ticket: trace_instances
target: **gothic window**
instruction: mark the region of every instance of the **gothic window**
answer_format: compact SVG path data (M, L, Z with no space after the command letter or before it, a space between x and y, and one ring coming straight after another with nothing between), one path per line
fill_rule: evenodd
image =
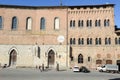
M72 39L71 37L70 40L70 44L73 44Z
M45 19L46 18L42 17L40 23L41 21L40 26L41 31L42 30L45 30Z
M0 16L0 29L4 28L3 27L2 23L3 24L2 16Z
M84 55L80 54L78 56L78 63L83 63L83 56Z
M110 45L111 43L111 38L105 38L105 45Z
M73 38L73 44L76 44L75 38Z
M54 28L55 30L59 30L60 26L60 21L58 17L57 16L54 20Z
M96 20L95 22L95 26L98 27L102 26L101 25L101 20Z
M98 45L102 44L101 43L101 38L96 38L95 40L95 44Z
M84 26L83 21L84 20L79 20L78 23L78 27L83 27Z
M87 27L92 27L92 20L87 20Z
M75 20L73 20L73 27L75 27Z
M71 19L70 23L70 27L74 26L72 24L73 21Z
M84 43L84 38L79 38L78 41L78 45L83 45Z
M118 44L118 40L119 39L115 38L115 44Z
M31 30L32 28L32 18L30 17L29 16L26 20L26 30Z
M87 38L87 45L91 45L92 43L92 38Z
M12 19L12 25L11 29L14 30L18 29L17 28L17 19L18 18L14 17Z
M104 25L105 27L110 25L110 20L109 19L105 19L104 21Z

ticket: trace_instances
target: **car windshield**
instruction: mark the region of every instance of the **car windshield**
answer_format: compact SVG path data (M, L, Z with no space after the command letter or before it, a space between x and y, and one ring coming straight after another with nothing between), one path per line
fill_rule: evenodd
M78 69L80 67L73 67Z

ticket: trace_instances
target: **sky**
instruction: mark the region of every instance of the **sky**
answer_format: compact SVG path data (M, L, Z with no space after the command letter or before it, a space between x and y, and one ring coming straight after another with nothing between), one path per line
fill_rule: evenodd
M17 5L32 6L59 6L61 1L63 3L61 4L68 6L66 5L70 6L75 5L73 6L78 5L89 5L104 4L108 3L107 4L109 3L110 4L115 4L115 10L114 8L115 18L115 25L117 25L120 29L120 0L0 0L0 4L4 4L9 5L7 4L12 5Z

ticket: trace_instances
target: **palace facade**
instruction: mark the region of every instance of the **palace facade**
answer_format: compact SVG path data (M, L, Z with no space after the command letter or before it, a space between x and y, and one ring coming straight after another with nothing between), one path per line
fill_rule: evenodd
M56 68L56 67L58 63L60 68L69 68L75 66L75 65L80 66L85 66L89 68L95 68L100 65L107 64L116 64L120 66L120 31L115 29L114 16L114 4L104 4L100 5L94 5L72 6L28 6L6 5L0 5L0 64L2 67L5 63L9 66L22 67L35 67L40 65L44 65L46 67L51 67Z

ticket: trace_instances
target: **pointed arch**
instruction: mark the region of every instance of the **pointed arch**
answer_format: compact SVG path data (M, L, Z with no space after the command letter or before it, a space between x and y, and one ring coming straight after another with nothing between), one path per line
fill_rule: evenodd
M17 28L17 24L18 22L17 17L14 16L12 19L12 27L11 28L12 30L16 30Z
M15 66L17 62L17 58L18 52L16 48L11 48L9 52L9 66Z
M83 56L84 55L80 54L78 56L78 63L83 63Z

